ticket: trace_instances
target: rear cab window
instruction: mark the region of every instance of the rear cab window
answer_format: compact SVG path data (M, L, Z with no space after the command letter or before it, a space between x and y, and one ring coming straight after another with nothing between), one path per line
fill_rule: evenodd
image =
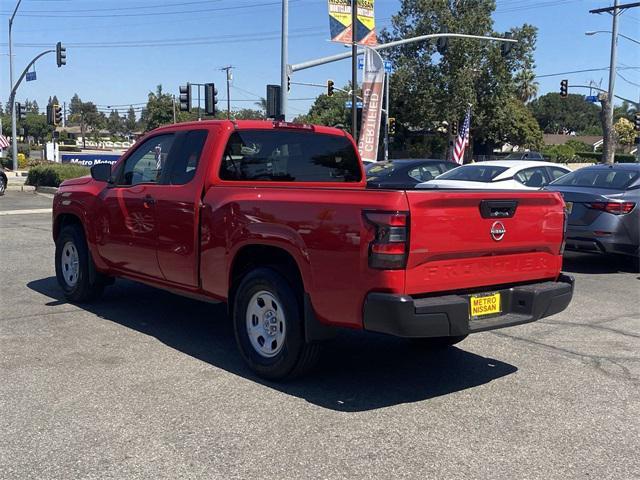
M316 182L360 182L362 178L361 167L354 147L347 137L306 131L286 130L238 130L231 134L223 156L219 173L221 179L228 181Z

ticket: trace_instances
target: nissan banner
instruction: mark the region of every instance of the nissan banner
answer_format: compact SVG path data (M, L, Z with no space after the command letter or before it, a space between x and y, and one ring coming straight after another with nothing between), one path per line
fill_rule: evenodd
M384 63L378 52L370 48L365 48L364 74L362 91L363 93L363 104L362 121L358 145L360 155L363 161L377 161L377 157L381 122L384 77L385 73L384 67Z

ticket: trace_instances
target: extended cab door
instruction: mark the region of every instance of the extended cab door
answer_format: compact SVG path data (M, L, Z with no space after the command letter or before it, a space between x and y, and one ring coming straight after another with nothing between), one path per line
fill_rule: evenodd
M158 230L157 253L159 266L166 280L186 286L195 287L199 285L199 245L200 237L199 226L200 204L207 164L205 152L212 150L204 148L209 134L207 129L185 130L176 132L175 141L167 162L166 171L156 199L157 232Z
M115 173L115 184L105 188L101 194L101 202L98 210L97 233L99 254L111 268L147 277L163 279L157 258L158 220L156 213L156 203L164 167L175 140L175 133L158 134L146 140L128 157Z

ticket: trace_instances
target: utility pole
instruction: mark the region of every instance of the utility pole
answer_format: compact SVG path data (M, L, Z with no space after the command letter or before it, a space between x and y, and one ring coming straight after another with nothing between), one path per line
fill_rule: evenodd
M227 119L230 119L230 112L231 108L230 105L231 101L230 96L230 83L232 79L232 75L231 71L234 67L230 65L222 68L219 70L227 72L226 73L226 77L227 99Z
M289 82L288 59L288 13L289 5L288 7L289 0L282 0L282 15L281 38L281 76L280 103L281 101L280 109L283 119L286 120L287 109L288 105L288 88Z
M16 121L15 102L11 101L10 104L11 111L12 143L12 151L13 169L14 173L18 169L17 148L17 128ZM18 1L12 15L9 20L8 38L10 69L10 91L13 92L14 86L12 39L12 31L13 21L22 0L18 0Z
M357 144L358 140L357 133L357 57L358 53L357 32L357 20L358 22L357 7L358 3L357 0L352 0L352 76L352 135Z
M640 2L619 5L619 0L614 0L614 6L590 10L591 14L611 13L612 17L612 29L608 92L606 99L601 100L602 109L601 116L603 131L603 154L602 159L603 163L613 163L615 158L615 134L613 126L614 114L614 91L616 74L617 52L618 22L618 16L626 9L640 6Z

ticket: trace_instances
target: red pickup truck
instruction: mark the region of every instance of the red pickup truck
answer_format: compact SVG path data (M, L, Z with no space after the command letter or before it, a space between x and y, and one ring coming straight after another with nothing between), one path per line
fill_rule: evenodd
M359 329L412 338L422 344L453 345L472 333L535 321L566 309L573 295L573 279L560 273L566 220L562 196L552 192L441 190L389 190L369 188L353 139L341 130L321 126L263 121L205 121L161 127L141 139L112 167L106 163L93 166L90 176L63 182L53 202L53 237L56 244L55 265L58 282L71 302L84 302L96 298L115 277L123 277L202 300L227 302L241 356L256 373L271 380L297 375L310 368L318 354L319 344L341 328Z

